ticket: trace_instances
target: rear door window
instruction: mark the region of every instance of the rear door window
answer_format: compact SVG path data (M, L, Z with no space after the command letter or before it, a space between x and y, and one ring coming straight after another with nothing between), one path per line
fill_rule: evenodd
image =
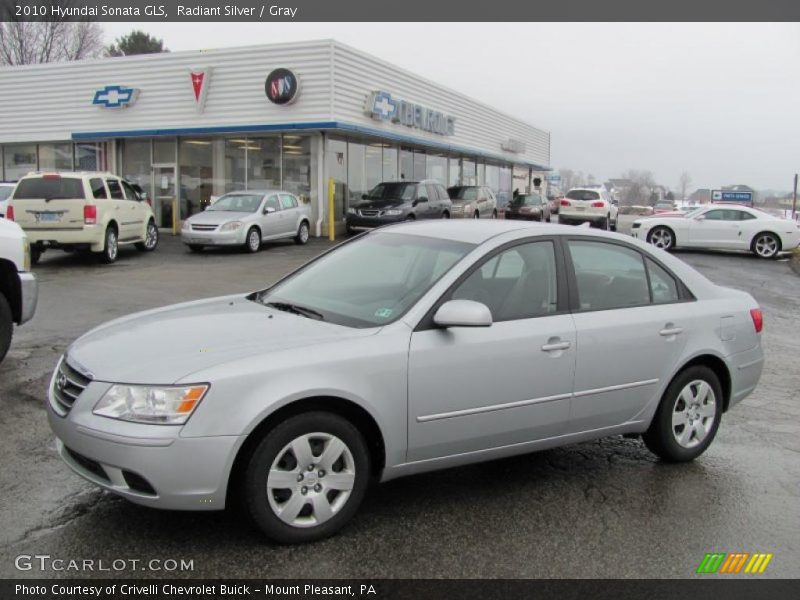
M119 180L113 179L106 179L107 183L110 193L112 199L119 199L124 200L125 198L122 189L120 185Z
M297 207L297 200L292 196L288 194L281 194L280 199L282 208L286 209L295 208Z
M61 177L32 177L34 178L23 179L18 183L13 195L13 200L22 200L43 199L47 200L68 199L83 199L84 195L83 184L82 180L77 178Z
M581 310L602 310L646 305L650 303L650 288L642 255L636 250L619 245L602 242L569 240L568 244L574 267Z
M588 201L600 199L600 195L598 192L590 190L571 190L567 193L566 197L571 200Z
M122 180L121 183L124 190L126 196L128 200L137 201L139 200L139 196L132 186L126 181Z
M93 178L89 180L92 193L94 199L108 199L108 194L106 188L102 179L100 178Z

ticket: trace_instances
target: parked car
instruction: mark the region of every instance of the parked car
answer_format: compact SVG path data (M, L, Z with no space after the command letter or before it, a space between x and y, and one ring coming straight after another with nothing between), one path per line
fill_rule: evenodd
M444 186L433 180L425 180L418 182L409 182L405 181L380 183L367 194L363 194L361 202L347 208L346 227L348 234L406 220L451 218L452 210L452 202Z
M120 245L133 245L141 251L153 251L157 247L159 234L152 209L135 191L129 182L110 173L98 172L59 172L49 173L35 172L20 178L9 200L6 218L17 222L25 231L31 244L31 257L33 264L38 263L41 254L48 249L87 250L97 254L105 263L113 263L117 258Z
M512 199L505 212L505 219L520 220L545 221L550 223L551 217L549 203L545 201L539 193L535 192L524 194L519 194Z
M221 509L236 494L266 536L283 543L309 542L333 534L355 514L369 483L619 434L642 434L646 445L665 461L689 461L701 455L713 441L723 413L754 391L762 370L761 310L749 294L715 285L682 261L631 237L579 228L516 221L409 222L375 230L337 246L264 290L185 303L132 315L102 325L72 343L57 365L48 392L47 412L60 455L71 469L94 484L145 506L188 510Z
M548 203L548 207L549 205L551 215L555 215L558 214L561 200L565 197L562 193L557 195L551 195L547 197Z
M13 334L14 325L22 325L33 317L38 299L38 284L34 274L30 272L30 245L22 229L15 223L2 219L0 223L0 362L6 356Z
M297 244L307 244L310 234L311 211L309 206L299 202L297 197L283 190L234 191L222 196L203 211L184 220L181 231L181 240L194 252L198 252L207 246L242 246L247 252L257 252L261 247L263 241L286 239L294 239Z
M800 225L793 221L775 217L757 209L741 206L709 204L684 215L677 213L667 216L656 216L636 220L632 225L632 235L664 250L670 250L678 247L749 251L762 258L774 258L782 251L788 251L800 246Z
M564 224L573 224L589 223L594 226L602 229L616 231L618 211L617 204L603 187L595 188L574 188L568 191L564 198L560 202L559 223Z
M656 214L670 213L678 210L673 203L669 202L659 202L655 204L653 212Z
M6 207L8 203L8 199L12 192L15 185L14 183L6 182L0 182L0 218L5 218Z
M497 201L494 194L491 189L486 186L468 186L454 186L447 188L447 192L452 202L451 217L456 218L490 218L494 219L498 218Z

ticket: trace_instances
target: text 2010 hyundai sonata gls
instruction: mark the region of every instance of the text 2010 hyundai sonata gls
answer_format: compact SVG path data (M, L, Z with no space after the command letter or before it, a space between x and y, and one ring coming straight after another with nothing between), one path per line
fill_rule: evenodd
M101 326L72 343L57 367L49 390L49 417L63 460L84 478L140 504L173 509L222 509L230 488L240 494L255 521L270 538L283 542L309 541L332 534L354 515L371 478L380 480L623 433L642 433L647 447L667 461L687 461L699 456L713 440L724 412L754 390L762 369L761 312L750 295L715 285L676 258L629 237L562 226L495 221L448 221L401 224L371 232L329 251L264 291L187 303L137 314Z

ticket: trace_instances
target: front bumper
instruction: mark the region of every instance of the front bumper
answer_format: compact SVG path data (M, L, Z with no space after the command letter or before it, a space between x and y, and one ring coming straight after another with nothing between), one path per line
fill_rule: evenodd
M222 246L243 245L246 240L247 227L244 226L234 231L197 231L181 229L181 239L184 244L189 245L206 245L213 246L218 245Z
M79 476L135 503L151 507L176 510L219 510L224 508L229 474L242 437L238 436L187 437L181 435L182 427L129 423L92 415L92 409L111 384L91 382L66 415L62 416L54 410L53 385L52 381L48 393L48 419L56 438L57 449L64 462Z
M367 217L356 215L352 215L348 214L346 217L346 225L348 229L371 229L391 224L403 222L408 215L405 214L394 216Z
M18 323L20 325L32 319L34 315L38 301L38 281L33 273L25 272L19 274L21 297L21 317Z
M542 213L513 213L506 211L505 214L505 219L510 220L540 221L542 220Z

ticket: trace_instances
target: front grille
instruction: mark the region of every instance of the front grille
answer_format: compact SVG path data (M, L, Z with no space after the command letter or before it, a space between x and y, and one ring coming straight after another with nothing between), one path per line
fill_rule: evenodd
M72 460L83 469L105 482L110 483L110 479L103 468L100 463L84 456L65 446L64 448L71 460Z
M68 364L66 357L60 363L53 385L53 396L57 404L57 408L64 414L68 413L77 399L91 381L90 378L82 374Z
M218 226L216 225L196 224L192 224L191 227L193 231L212 231L216 230Z
M383 211L377 210L367 210L363 209L359 211L360 215L366 217L373 217L380 216L382 212Z

